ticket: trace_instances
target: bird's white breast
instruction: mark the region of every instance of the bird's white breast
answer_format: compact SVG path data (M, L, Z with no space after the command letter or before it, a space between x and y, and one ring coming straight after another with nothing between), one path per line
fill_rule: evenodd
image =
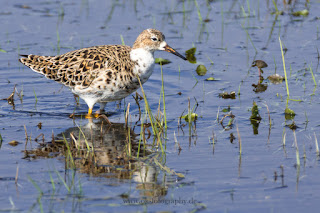
M139 76L142 84L146 82L152 74L154 66L154 57L153 52L146 50L142 48L139 48L131 50L130 55L131 60L136 61L137 63L134 68L133 71L134 74Z

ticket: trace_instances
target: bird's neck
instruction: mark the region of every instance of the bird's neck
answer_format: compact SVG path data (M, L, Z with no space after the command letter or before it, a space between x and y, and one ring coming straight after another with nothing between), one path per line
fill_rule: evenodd
M132 61L136 62L136 64L133 73L134 71L134 74L139 76L142 82L143 83L148 80L152 73L154 65L154 52L152 51L147 50L143 48L133 48L130 53L130 57Z

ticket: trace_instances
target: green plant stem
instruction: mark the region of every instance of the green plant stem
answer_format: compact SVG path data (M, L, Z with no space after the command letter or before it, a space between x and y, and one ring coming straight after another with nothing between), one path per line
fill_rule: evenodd
M158 130L154 123L154 119L149 106L144 90L142 86L142 84L140 80L140 78L138 75L137 78L139 82L141 88L141 92L142 91L145 103L145 107L149 116L149 119L152 127L153 133L154 135L158 136Z
M309 65L310 71L312 75L312 76L315 86L317 86L317 83L315 78L313 72L312 66Z
M279 10L278 9L275 1L273 0L272 0L273 2L274 7L275 7L276 12L277 14Z
M122 35L120 35L120 40L121 38L122 45L125 45L124 39Z
M282 44L280 37L279 38L280 47L281 51L283 64L284 73L285 75L285 79L286 85L288 99L290 97L288 83L286 69L284 55L283 51Z
M197 8L198 18L199 18L199 22L203 22L203 21L200 10L199 6L197 2L197 0L194 0L196 8Z
M160 64L161 70L162 87L163 88L161 88L163 100L163 111L165 126L165 130L167 130L167 125L166 112L165 97L164 86L163 73L163 69L162 64Z

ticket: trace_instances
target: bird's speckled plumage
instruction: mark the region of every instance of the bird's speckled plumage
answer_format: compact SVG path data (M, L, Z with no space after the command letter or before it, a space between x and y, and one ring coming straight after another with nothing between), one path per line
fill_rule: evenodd
M21 55L20 62L29 67L34 71L42 74L49 79L56 81L70 88L72 92L80 96L87 104L89 108L88 114L91 115L93 107L95 103L100 103L100 110L103 110L107 102L119 100L129 95L140 87L138 76L142 83L146 82L152 73L154 65L154 60L153 53L157 50L163 50L174 54L186 60L186 58L167 45L164 35L160 31L153 29L147 29L140 34L132 47L123 45L109 45L95 46L69 52L61 55L55 56Z

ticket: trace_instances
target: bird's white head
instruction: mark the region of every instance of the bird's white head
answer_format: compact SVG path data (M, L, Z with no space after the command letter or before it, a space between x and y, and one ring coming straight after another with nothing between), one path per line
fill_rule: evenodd
M165 36L160 31L153 29L146 29L140 34L134 43L133 47L131 48L136 49L141 48L151 52L153 53L154 51L159 50L166 51L171 53L185 60L187 60L187 59L172 48L167 44L165 40Z

